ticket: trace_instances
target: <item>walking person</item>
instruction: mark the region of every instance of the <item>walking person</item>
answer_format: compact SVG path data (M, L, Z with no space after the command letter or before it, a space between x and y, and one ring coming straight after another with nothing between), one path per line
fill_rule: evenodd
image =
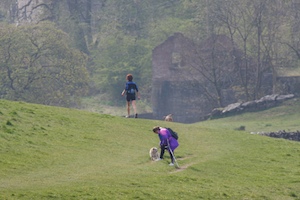
M138 117L136 105L136 96L139 100L140 99L140 95L139 93L137 84L134 81L133 83L133 78L132 74L128 74L126 77L127 82L126 83L125 88L122 93L122 95L123 97L126 93L127 111L127 116L125 117L129 118L130 116L130 102L133 108L134 113L134 117L136 118Z
M164 159L163 158L165 150L166 149L168 150L171 158L171 161L170 166L174 166L175 157L174 155L174 151L179 145L178 141L174 138L172 136L168 129L160 127L156 126L158 127L154 127L153 130L154 133L158 134L160 141L160 149L161 147L160 157L158 160Z

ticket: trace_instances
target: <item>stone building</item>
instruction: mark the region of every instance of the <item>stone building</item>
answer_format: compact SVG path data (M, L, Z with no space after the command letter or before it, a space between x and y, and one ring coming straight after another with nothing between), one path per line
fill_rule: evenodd
M242 66L238 65L234 62L242 60L242 53L232 42L226 35L214 35L197 45L191 40L180 33L176 33L152 50L152 92L151 97L154 119L162 119L164 115L173 114L174 121L185 123L190 123L200 121L206 118L214 108L228 105L237 101L235 92L232 88L240 85L237 72L243 70ZM219 82L214 84L214 80L209 81L210 77L207 77L209 73L214 71L200 71L203 70L212 70L213 67L219 68L215 71L219 74L216 78ZM270 92L272 91L272 82L266 82L265 84ZM250 67L255 65L249 61ZM248 70L250 74L255 72L250 72L253 68ZM236 66L241 67L237 70Z
M204 61L199 56L199 50L205 58L207 48L205 48L206 42L202 44L202 49L189 39L184 36L180 33L176 33L154 49L153 48L152 57L152 100L153 114L154 118L159 119L168 114L173 114L174 121L186 123L199 121L205 118L217 105L208 98L207 97L207 90L214 90L207 84L206 84L202 74L198 72L197 73L193 65ZM225 43L231 43L226 39L220 43L225 44L224 49L217 47L224 52L232 52L232 47L231 47ZM227 103L231 103L236 100L232 98L227 98ZM232 68L233 64L226 64L227 69ZM227 95L231 92L227 90ZM225 39L220 37L217 39ZM209 43L211 41L205 41ZM222 90L223 93L226 90Z

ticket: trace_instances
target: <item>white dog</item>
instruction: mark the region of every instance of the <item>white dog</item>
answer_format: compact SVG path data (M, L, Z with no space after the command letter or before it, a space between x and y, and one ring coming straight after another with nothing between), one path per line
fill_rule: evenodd
M149 152L150 159L153 161L157 160L159 157L158 149L156 147L152 147Z
M168 115L163 117L165 121L167 121L172 122L173 120L173 115L171 114Z

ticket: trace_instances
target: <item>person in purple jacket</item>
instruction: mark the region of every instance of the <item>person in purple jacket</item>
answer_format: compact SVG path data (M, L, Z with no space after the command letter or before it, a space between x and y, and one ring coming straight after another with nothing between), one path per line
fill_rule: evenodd
M172 136L170 132L165 128L159 127L157 126L153 128L153 132L157 134L158 134L160 141L160 149L161 147L160 158L157 160L159 160L163 159L164 153L166 148L168 150L171 158L171 161L170 166L173 166L174 164L174 159L175 161L174 155L174 151L179 145L178 141L174 138Z

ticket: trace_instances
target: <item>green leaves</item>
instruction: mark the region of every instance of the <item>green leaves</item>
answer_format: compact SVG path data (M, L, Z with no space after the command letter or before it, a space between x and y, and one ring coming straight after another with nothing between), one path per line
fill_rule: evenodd
M78 96L86 93L88 76L85 66L87 59L85 55L74 49L69 46L69 39L66 33L56 29L51 23L41 23L37 25L23 26L19 27L7 26L0 30L0 60L1 83L2 87L0 91L0 96L3 98L53 105L65 106L75 103Z

